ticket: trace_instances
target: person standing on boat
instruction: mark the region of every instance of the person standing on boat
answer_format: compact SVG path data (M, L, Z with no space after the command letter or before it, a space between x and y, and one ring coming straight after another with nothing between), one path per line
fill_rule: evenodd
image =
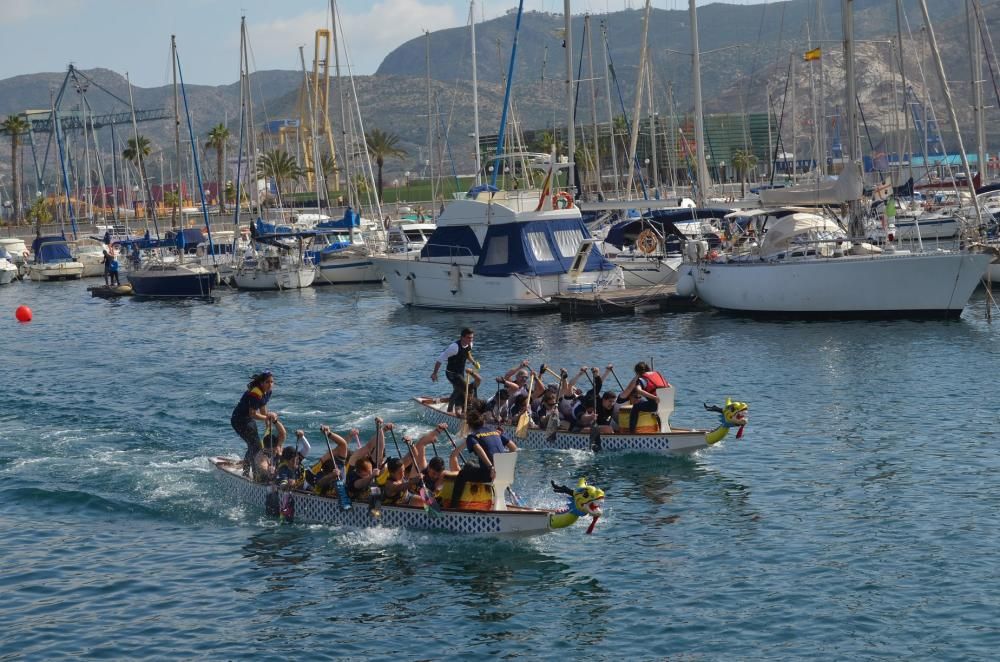
M447 410L450 414L457 408L464 408L468 384L466 374L466 362L470 360L474 336L474 331L467 327L462 329L460 338L448 346L437 359L431 377L432 381L437 382L440 365L445 364L445 376L452 385L453 389L448 401ZM462 414L466 414L463 409Z
M450 508L457 508L463 491L467 482L492 482L496 476L493 459L496 454L518 451L517 446L498 429L495 424L488 424L482 412L471 408L466 420L471 430L465 441L468 452L466 462L459 472L455 480L450 502ZM456 447L452 454L452 461L457 463L457 457L461 452L461 447Z
M240 400L234 409L231 416L231 425L247 446L243 464L244 475L249 475L254 456L262 447L256 420L274 422L278 420L278 415L266 409L271 396L274 383L274 376L269 370L253 376Z

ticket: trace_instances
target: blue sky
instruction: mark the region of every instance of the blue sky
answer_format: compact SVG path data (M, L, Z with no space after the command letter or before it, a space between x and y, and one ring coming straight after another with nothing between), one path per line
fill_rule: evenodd
M135 85L150 87L170 83L169 35L176 34L186 82L213 85L234 82L238 76L239 21L242 13L247 17L255 70L299 69L298 45L307 45L307 64L315 29L329 25L329 2L325 0L0 0L0 38L5 56L0 59L0 79L46 71L64 71L71 61L80 69L103 67L130 74ZM469 0L339 0L338 4L355 73L371 74L388 52L425 31L467 25ZM643 8L644 0L572 0L574 15ZM476 0L479 19L496 17L517 6L516 0ZM563 0L525 0L525 10L563 12ZM686 9L688 0L654 0L653 7L661 9ZM728 0L729 4L755 4L763 0ZM699 6L713 0L698 0Z

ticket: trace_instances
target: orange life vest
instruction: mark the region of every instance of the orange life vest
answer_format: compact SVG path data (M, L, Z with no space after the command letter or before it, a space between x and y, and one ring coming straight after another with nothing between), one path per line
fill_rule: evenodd
M660 388L665 388L669 387L669 384L663 376L658 372L652 371L641 374L641 378L645 381L647 386L646 390L653 393Z

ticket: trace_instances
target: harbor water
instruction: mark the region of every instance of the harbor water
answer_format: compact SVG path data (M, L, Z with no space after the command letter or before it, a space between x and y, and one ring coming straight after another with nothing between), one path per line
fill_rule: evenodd
M280 293L221 293L215 303L90 299L84 283L17 283L0 288L0 343L6 385L0 411L1 659L103 658L268 659L311 658L434 659L480 656L610 659L990 659L1000 645L1000 496L996 375L1000 373L1000 323L987 323L981 291L957 322L759 322L708 312L565 321L558 314L514 315L407 310L384 287L327 287ZM746 433L688 458L553 451L522 453L514 489L529 504L556 508L566 502L548 486L584 477L606 491L606 513L589 536L583 523L538 538L499 540L381 528L362 530L303 524L282 525L227 500L210 472L209 456L244 452L228 418L252 373L269 368L277 377L271 405L290 429L304 428L317 450L321 423L370 435L377 414L415 435L425 430L410 397L446 390L428 379L435 359L463 326L473 326L485 385L522 359L570 369L612 363L624 381L636 360L650 360L677 388L676 426L715 427L718 416L702 408L730 397L750 403ZM34 322L18 325L13 310L22 303L34 309Z

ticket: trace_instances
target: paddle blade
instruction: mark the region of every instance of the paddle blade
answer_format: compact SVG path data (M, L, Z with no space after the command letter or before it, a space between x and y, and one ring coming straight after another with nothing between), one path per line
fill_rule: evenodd
M515 436L518 438L523 439L527 437L527 435L530 418L527 412L520 414L515 431Z

